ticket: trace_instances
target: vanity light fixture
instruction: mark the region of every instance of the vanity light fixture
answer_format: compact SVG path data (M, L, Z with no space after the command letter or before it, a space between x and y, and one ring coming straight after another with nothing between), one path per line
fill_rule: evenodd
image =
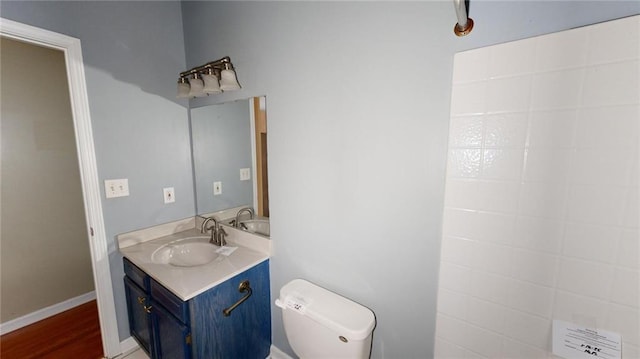
M225 57L218 60L207 63L184 72L180 73L178 82L177 93L177 98L184 98L203 97L212 94L217 94L226 91L231 91L240 89L241 87L239 83L232 63L229 57Z

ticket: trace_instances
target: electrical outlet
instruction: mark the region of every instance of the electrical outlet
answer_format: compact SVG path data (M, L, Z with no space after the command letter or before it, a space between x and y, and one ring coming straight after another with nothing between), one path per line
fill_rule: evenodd
M118 197L129 196L128 179L114 179L110 180L104 180L106 198L113 198Z
M174 203L175 201L175 194L173 186L168 188L163 188L164 203L166 204L169 203Z
M222 194L222 182L218 181L213 183L213 193L214 195L218 195Z
M243 181L250 180L251 176L250 173L250 168L241 168L240 171L240 180Z

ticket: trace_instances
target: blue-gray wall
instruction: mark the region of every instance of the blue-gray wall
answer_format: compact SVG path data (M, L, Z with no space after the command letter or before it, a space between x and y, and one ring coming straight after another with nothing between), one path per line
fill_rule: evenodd
M379 324L374 334L373 358L424 358L432 356L448 127L453 54L458 51L538 35L637 13L640 9L638 2L489 2L472 0L470 13L476 24L472 35L458 39L452 32L456 16L451 2L182 2L187 64L193 65L226 55L231 56L243 87L241 92L200 100L207 103L264 94L268 97L269 175L271 219L271 235L275 252L271 269L272 297L277 296L279 288L292 278L303 277L360 302L374 310ZM279 308L272 306L274 344L291 354L282 326Z
M129 178L130 197L102 199L107 238L109 242L110 261L120 336L122 340L129 336L122 279L123 273L121 260L114 237L120 233L188 217L194 215L194 205L187 109L187 101L179 102L175 99L177 75L186 68L180 3L176 2L82 2L52 1L42 2L20 1L1 1L0 12L2 17L75 37L81 39L100 184L104 179ZM175 187L176 202L168 205L163 204L162 187Z
M374 334L373 358L423 358L432 355L449 109L453 54L458 51L518 39L640 13L639 2L511 2L472 1L470 13L476 24L472 35L459 39L451 32L456 19L451 2L183 2L181 20L180 6L173 2L43 3L2 1L1 16L81 38L85 59L100 178L129 177L132 197L103 202L108 236L192 215L194 210L186 192L192 190L185 109L174 99L176 74L184 69L227 55L232 56L243 90L192 101L197 106L260 95L268 96L270 210L275 254L272 261L272 294L274 299L283 283L301 276L365 304L375 311L379 325ZM125 305L122 296L119 256L113 254L112 265L121 338L127 337ZM284 336L279 309L272 307L274 344L291 353ZM162 206L161 187L169 185L176 187L176 206Z

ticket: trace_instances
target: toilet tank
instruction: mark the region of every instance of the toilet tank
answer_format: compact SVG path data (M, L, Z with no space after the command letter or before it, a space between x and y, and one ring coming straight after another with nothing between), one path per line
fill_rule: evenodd
M370 309L330 291L301 279L295 279L281 288L279 297L275 304L282 308L285 332L289 343L296 354L303 359L314 359L319 358L334 359L341 358L366 359L370 356L372 333L376 323L374 314Z

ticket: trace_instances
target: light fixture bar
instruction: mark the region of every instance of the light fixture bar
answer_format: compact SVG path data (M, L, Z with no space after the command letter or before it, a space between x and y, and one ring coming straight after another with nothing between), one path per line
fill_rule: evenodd
M219 93L226 91L237 90L241 88L240 84L238 83L236 74L232 63L230 57L227 56L222 58L191 69L180 73L178 83L178 98L191 97L199 97ZM189 91L187 96L185 96L185 86L193 87L194 82L199 89ZM204 88L200 88L203 78L205 81Z
M233 67L231 62L230 57L226 56L218 60L213 61L205 64L180 73L180 77L184 77L192 75L195 73L200 73L204 72L208 68L221 70L225 69L225 64L229 64Z

